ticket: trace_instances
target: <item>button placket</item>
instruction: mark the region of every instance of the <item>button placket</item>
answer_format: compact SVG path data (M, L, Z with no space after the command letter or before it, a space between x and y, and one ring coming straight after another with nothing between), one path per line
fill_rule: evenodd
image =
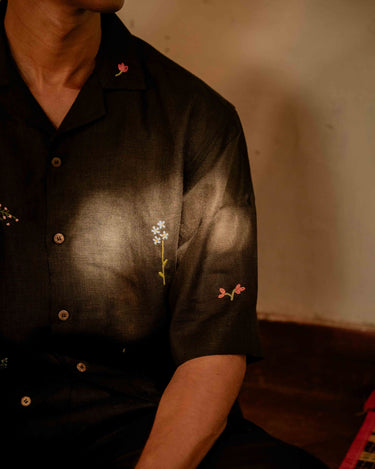
M65 200L64 181L66 168L62 168L66 155L64 151L61 147L62 141L60 137L53 137L50 142L48 152L48 158L47 163L49 167L47 172L46 191L46 206L47 212L46 235L50 240L48 247L48 260L51 277L50 288L50 320L52 324L51 331L53 335L59 328L67 328L72 314L68 311L65 296L61 291L61 285L60 281L65 259L64 247L67 240L67 233L60 232L64 230L65 222L65 216L63 215L62 205L66 206Z
M47 214L48 218L46 227L50 234L50 239L52 242L48 250L49 262L53 280L51 283L51 318L55 325L66 323L70 318L70 313L64 306L64 299L60 296L58 279L59 277L58 272L61 270L59 260L62 255L64 256L63 250L56 248L65 244L66 238L65 234L58 230L62 223L60 215L60 207L62 190L61 186L64 175L61 168L63 160L60 155L59 144L58 140L54 139L50 141L49 156L49 164L50 168L48 172L46 196L47 196ZM59 301L55 303L58 297Z

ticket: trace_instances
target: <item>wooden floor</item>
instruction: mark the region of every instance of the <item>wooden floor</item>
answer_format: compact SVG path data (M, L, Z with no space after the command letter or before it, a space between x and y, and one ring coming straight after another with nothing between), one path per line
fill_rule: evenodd
M304 448L318 457L332 469L338 468L364 419L362 411L364 402L375 388L375 333L289 323L260 321L260 327L265 357L261 362L249 365L240 397L240 404L245 417L257 424L277 438Z

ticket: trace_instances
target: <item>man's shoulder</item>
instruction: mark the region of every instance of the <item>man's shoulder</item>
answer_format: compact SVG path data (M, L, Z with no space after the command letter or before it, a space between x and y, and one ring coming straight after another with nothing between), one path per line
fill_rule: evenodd
M180 136L186 143L184 147L190 155L196 155L211 147L213 141L225 144L242 131L240 120L235 107L229 100L198 76L161 52L151 44L130 32L123 22L120 29L119 18L113 36L109 27L107 30L114 49L119 50L127 50L141 71L145 86L140 92L145 92L144 98L150 113L157 113L161 121L170 126L171 135Z
M234 108L233 104L229 101L202 79L158 50L153 46L144 40L138 37L133 35L134 44L145 69L146 75L150 81L150 86L157 87L158 91L168 93L169 96L186 101L198 101L203 110L206 106L216 113L227 113L233 116Z

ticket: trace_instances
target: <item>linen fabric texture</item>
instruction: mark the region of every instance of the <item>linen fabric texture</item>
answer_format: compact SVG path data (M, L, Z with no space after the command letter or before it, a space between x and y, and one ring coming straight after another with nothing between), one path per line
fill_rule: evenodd
M145 411L154 412L165 387L177 366L190 359L210 354L245 354L249 362L262 358L256 317L257 267L255 203L244 133L236 109L212 88L129 32L115 14L102 14L102 39L95 67L59 128L55 129L24 82L11 55L3 25L6 3L1 1L0 68L0 203L20 221L0 222L0 327L1 391L0 410L7 435L23 441L48 442L81 438L112 421L132 422Z

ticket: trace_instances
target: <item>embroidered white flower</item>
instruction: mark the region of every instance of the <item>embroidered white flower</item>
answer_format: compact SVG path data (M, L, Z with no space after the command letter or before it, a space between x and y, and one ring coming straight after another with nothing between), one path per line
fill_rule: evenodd
M156 236L153 238L153 241L155 245L160 244L161 240L161 238Z
M164 285L166 284L165 273L165 267L168 261L169 260L164 258L164 254L165 248L164 243L168 238L169 234L165 230L166 226L165 225L165 221L159 220L156 225L152 227L151 232L155 235L153 239L154 245L158 245L161 244L161 271L158 272L158 274L162 279ZM164 231L161 233L162 228Z

